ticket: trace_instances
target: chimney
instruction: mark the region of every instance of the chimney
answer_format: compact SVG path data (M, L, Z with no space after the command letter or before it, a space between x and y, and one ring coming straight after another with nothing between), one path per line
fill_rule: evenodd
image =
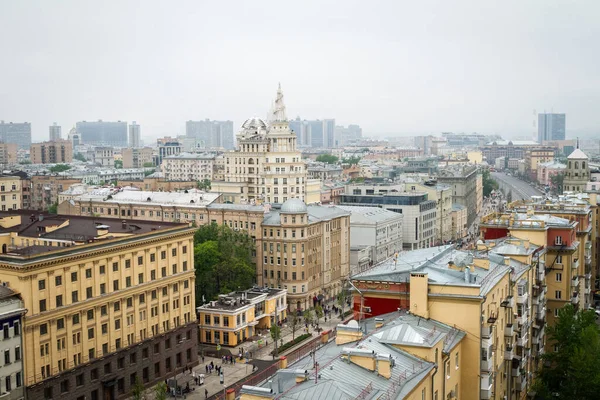
M387 379L391 379L391 374L392 360L390 354L377 354L376 358L377 360L377 371L379 375Z
M410 313L424 318L429 319L428 300L428 294L429 290L428 285L428 273L411 273L410 278Z
M509 264L510 266L510 257L506 256L504 258L504 264L508 266Z
M470 283L471 279L470 272L470 267L468 266L466 266L464 270L464 277L465 283Z
M126 220L122 220L122 227L123 229L127 229L127 222Z
M40 221L40 222L44 220L44 218L43 214L39 214L38 217L38 221Z

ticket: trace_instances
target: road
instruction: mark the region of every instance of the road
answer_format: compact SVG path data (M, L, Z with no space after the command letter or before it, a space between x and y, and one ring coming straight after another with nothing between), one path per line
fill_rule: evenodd
M529 199L533 196L539 196L544 194L534 187L527 183L513 176L509 176L503 173L499 172L492 172L491 174L494 179L499 183L500 189L504 189L504 193L512 192L512 200L522 200Z

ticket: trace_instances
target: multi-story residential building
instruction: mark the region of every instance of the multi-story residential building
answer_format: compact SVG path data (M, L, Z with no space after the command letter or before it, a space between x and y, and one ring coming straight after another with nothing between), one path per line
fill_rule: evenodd
M29 208L33 210L46 211L51 206L58 202L58 194L67 189L72 185L77 183L81 183L81 179L75 179L66 177L51 175L32 175L31 179Z
M89 145L97 146L128 147L128 133L127 122L121 121L114 122L98 120L94 122L81 121L76 123L76 132L79 136L82 143Z
M540 113L538 116L538 142L541 143L544 141L557 140L565 140L566 128L566 115L557 113Z
M540 143L533 141L514 141L496 140L481 148L484 157L489 165L495 165L496 160L497 158L524 159L526 151L530 149L539 147Z
M428 194L428 199L437 202L436 212L435 239L437 244L441 244L451 240L453 235L452 220L452 188L446 184L441 184L434 181L426 181L424 182L405 182L405 191L410 192L424 192Z
M0 397L4 400L18 400L24 398L24 386L25 378L23 364L23 359L24 355L22 338L23 328L23 317L27 311L24 307L21 298L13 290L4 285L0 287L0 341L4 358L0 358Z
M379 263L391 257L403 249L402 239L403 229L403 215L398 213L375 207L345 206L337 206L346 211L350 212L350 244L352 247L364 245L370 246L373 257L372 262Z
M183 147L181 143L178 139L169 137L165 137L157 139L157 146L158 150L156 154L154 154L153 159L154 165L159 166L162 164L162 160L166 157L176 155L182 152Z
M542 147L531 149L526 151L525 156L525 165L529 178L535 180L537 176L537 172L539 164L542 163L553 161L555 156L556 149L553 147Z
M567 165L560 163L556 161L551 161L547 162L538 164L537 173L537 182L543 185L548 185L548 186L552 184L552 176L565 173Z
M414 323L413 327L437 321L459 330L470 339L462 341L459 355L442 352L439 357L444 357L441 380L448 382L456 368L463 370L450 385L454 392L449 398L482 399L525 399L540 360L532 357L529 348L535 347L535 355L543 353L545 306L544 299L534 292L535 288L541 293L544 282L543 267L539 268L538 253L544 250L522 239L507 239L502 241L479 242L476 252L457 251L452 245L406 252L397 257L352 277L353 285L358 289L354 295L354 315L379 316L399 309L409 309Z
M341 166L318 162L314 162L307 164L307 171L309 179L317 179L322 181L336 179L340 179L343 173L343 170Z
M44 164L67 163L71 163L73 160L73 150L71 141L58 139L59 140L37 143L33 143L30 148L30 157L32 164Z
M215 155L211 153L188 153L184 152L177 155L170 156L163 158L161 168L167 180L182 181L187 181L191 180L196 181L209 180L213 180L213 167Z
M587 182L590 181L590 168L587 155L582 151L578 147L567 157L567 167L565 171L565 176L563 182L563 191L582 192L585 190Z
M350 246L350 277L369 268L373 265L372 246L364 245L359 245L355 246Z
M306 165L302 158L302 154L296 148L296 136L290 129L286 114L281 88L279 88L271 117L273 117L268 126L262 119L255 118L245 121L240 132L237 137L238 150L224 154L224 181L212 181L212 190L223 194L223 200L235 203L270 203L281 204L289 199L298 198L308 203L317 203L320 199L320 181L308 180Z
M339 204L339 199L341 195L345 192L345 186L343 183L333 182L323 182L321 190L321 198L320 200L321 204Z
M206 119L202 121L186 121L186 136L195 138L199 143L202 149L212 149L223 148L229 150L234 148L234 136L233 121L219 121Z
M333 298L341 291L344 279L348 278L349 268L350 226L350 213L334 206L308 206L299 199L289 199L279 209L275 209L266 214L262 223L262 245L257 240L257 247L261 245L261 252L257 252L258 281L259 285L286 289L291 310L311 308L314 300L320 298Z
M16 144L19 149L29 149L31 142L31 123L27 122L20 123L6 122L2 120L0 123L0 142L5 143L9 143Z
M54 142L62 139L61 130L62 129L56 122L52 124L54 125L49 126L49 140L50 142Z
M381 194L370 194L372 189L367 189L363 192L361 188L355 188L351 189L353 194L348 194L348 186L346 190L347 193L340 196L340 205L377 207L402 214L403 216L403 231L402 238L404 250L410 250L430 247L434 245L437 216L437 202L429 199L426 193L413 192ZM365 194L354 194L356 193L367 193Z
M451 209L452 233L452 240L457 240L466 237L468 233L467 215L468 215L467 209L463 205L457 204L453 204Z
M132 148L137 148L141 147L141 130L140 125L135 122L137 121L133 121L129 126L129 147Z
M0 165L9 165L16 164L18 160L17 159L17 155L18 145L14 143L0 143Z
M466 207L468 211L468 222L469 227L474 221L477 216L477 210L481 208L482 198L482 190L478 191L478 178L479 172L477 166L459 166L451 168L445 168L439 171L437 178L437 182L448 185L452 188L452 204L460 204Z
M147 147L141 148L137 147L137 148L131 147L133 148L123 148L121 152L122 152L123 164L123 168L141 168L145 167L149 165L153 165L153 152L152 148Z
M186 224L160 223L138 221L134 224L109 219L54 215L34 215L24 212L0 213L0 225L2 232L1 277L2 283L21 295L27 312L23 325L25 368L24 380L28 399L68 398L113 399L127 397L138 378L144 385L153 384L183 371L185 367L197 364L196 340L198 329L194 307L193 229Z
M166 192L183 191L197 188L198 182L196 181L173 181L165 179L163 173L155 173L141 179L135 180L119 180L119 185L124 187L128 186L146 191L155 191Z
M110 167L114 167L114 147L95 147L87 152L87 158L95 164L102 166Z
M340 146L354 145L359 143L362 138L362 129L359 125L351 124L346 127L342 126L335 126L335 137L337 142L335 147Z
M4 175L0 175L0 210L5 211L23 209L22 188L22 184L21 177L17 176Z
M283 321L286 317L287 302L286 297L286 291L282 289L256 287L249 290L238 292L233 292L226 295L219 295L218 300L212 301L197 308L198 320L200 327L200 339L201 343L217 344L228 346L236 346L247 339L256 335L260 329L268 329L273 325Z

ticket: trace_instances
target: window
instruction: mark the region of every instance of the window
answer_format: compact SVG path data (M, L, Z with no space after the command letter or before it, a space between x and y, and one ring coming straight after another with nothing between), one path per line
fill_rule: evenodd
M116 319L115 322L115 330L119 330L121 327L120 319Z
M99 274L103 275L104 273L105 275L105 265L101 265L99 268Z
M172 267L172 273L175 274L177 273L177 264L173 264Z
M19 346L16 346L15 349L15 361L21 360L21 351Z
M102 295L106 293L106 285L105 283L101 283L100 286L100 294Z
M129 260L125 260L125 268L130 268L131 266L131 260L127 259Z
M40 290L44 290L45 288L45 280L43 279L38 281L38 289Z
M76 386L83 386L84 384L84 379L83 374L80 374L76 376Z
M80 322L80 318L79 314L74 314L72 317L72 324L75 325L79 324Z
M556 282L561 282L562 280L562 273L558 273L557 271L556 276Z
M85 270L85 273L87 279L92 278L92 270L89 268Z
M57 319L57 329L59 329L60 330L65 328L65 323L64 318L61 318Z
M120 311L120 302L115 302L114 305L114 310L115 312Z
M118 264L117 262L113 262L112 266L113 272L118 272Z
M88 331L88 339L93 339L94 337L94 328L89 328Z
M11 362L10 355L10 351L11 350L8 349L4 350L4 364L10 364Z
M137 261L138 266L141 265L143 265L143 258L142 256L138 256Z
M555 298L558 299L562 299L562 292L560 290L556 290L555 293Z
M92 288L93 287L89 287L87 288L86 289L86 299L89 299L93 297Z
M174 258L177 254L177 250L178 249L174 248L172 250L172 255Z
M57 295L56 298L56 307L62 307L63 305L63 299L62 295Z
M72 272L71 275L71 282L76 282L77 280L77 272Z
M39 304L40 312L42 312L46 311L47 308L46 301L45 299L41 300L40 299Z
M114 291L118 291L119 289L119 282L118 280L114 280L113 283L113 289Z
M455 369L458 369L459 367L459 355L458 351L455 355Z
M72 294L72 303L77 303L78 301L78 291L73 291Z
M91 309L87 311L87 320L89 321L94 319L94 311L95 310Z
M446 379L449 379L450 377L450 360L447 360L445 363L445 368L444 366L445 371Z
M127 288L131 287L132 283L131 282L131 277L126 277L126 286Z
M166 259L166 251L161 251L161 258L162 260Z
M62 284L62 276L56 276L55 279L55 286L61 286Z

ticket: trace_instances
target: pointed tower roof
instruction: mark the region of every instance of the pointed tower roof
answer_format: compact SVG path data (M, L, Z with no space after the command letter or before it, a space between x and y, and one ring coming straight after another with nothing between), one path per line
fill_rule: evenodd
M286 109L283 98L283 93L281 88L281 84L279 83L277 94L275 101L272 107L271 118L271 122L286 122L288 121L286 113Z
M586 160L589 158L588 157L581 149L577 148L567 157L570 161L572 159L581 160Z

